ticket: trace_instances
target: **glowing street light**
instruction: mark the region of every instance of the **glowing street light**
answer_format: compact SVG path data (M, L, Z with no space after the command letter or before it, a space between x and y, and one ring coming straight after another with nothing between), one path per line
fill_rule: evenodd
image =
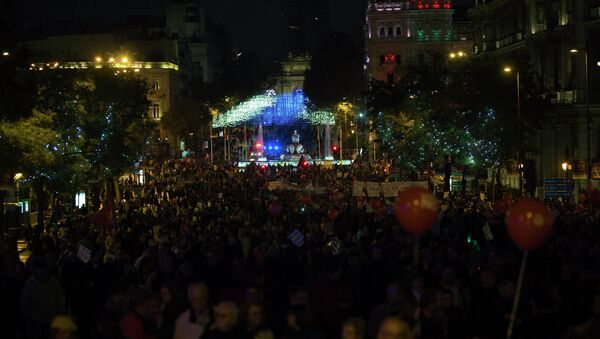
M4 56L8 56L11 54L7 51L3 51L2 54Z
M120 63L129 63L129 58L126 56L122 56L124 57L121 57L120 61L122 62Z
M568 163L567 162L563 162L561 165L562 170L565 172L566 172L568 167Z
M112 63L113 62L115 62L115 58L111 57L107 60Z
M504 67L503 71L506 73L510 73L512 72L512 68L508 66Z
M103 58L102 60L102 57L98 56L96 56L94 60L96 60L94 61L98 63L102 62Z

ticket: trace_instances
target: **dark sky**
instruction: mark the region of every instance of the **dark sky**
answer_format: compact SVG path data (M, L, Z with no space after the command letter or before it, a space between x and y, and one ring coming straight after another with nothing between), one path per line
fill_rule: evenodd
M230 32L241 49L253 50L262 56L271 56L279 50L280 39L279 0L203 0L210 16L215 22L223 24ZM110 19L122 19L130 15L160 15L163 11L166 0L31 0L27 1L16 1L15 16L25 27L36 23L57 20L91 19L95 18ZM332 26L336 29L357 37L364 22L361 14L366 0L321 0L330 2ZM455 0L456 4L473 1L471 0Z

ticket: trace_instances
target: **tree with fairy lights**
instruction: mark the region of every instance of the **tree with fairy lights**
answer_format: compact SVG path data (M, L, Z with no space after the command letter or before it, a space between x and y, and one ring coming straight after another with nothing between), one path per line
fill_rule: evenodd
M500 72L498 65L482 60L469 60L461 62L452 62L443 55L433 54L423 60L407 66L400 82L396 84L372 82L369 93L369 113L378 137L379 149L392 159L399 159L418 168L424 168L431 162L440 163L446 155L451 155L458 165L489 167L498 166L514 153L523 141L517 137L518 124L515 118L515 104L512 100L514 88ZM535 77L530 73L523 73L529 75L523 80L528 86L528 93L524 98L522 116L533 125L539 120L539 114L546 106L544 92L536 84Z

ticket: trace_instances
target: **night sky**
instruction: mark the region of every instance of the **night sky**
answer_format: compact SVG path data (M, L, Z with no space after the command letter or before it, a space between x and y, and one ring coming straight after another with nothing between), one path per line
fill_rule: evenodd
M204 0L209 15L215 22L223 24L230 32L241 49L254 51L259 55L267 57L275 55L279 50L280 38L279 0ZM15 10L21 29L25 31L32 25L42 22L57 20L75 20L99 18L104 19L122 19L131 15L160 15L167 0L55 0L51 1L43 0L18 1ZM358 38L364 22L361 13L364 7L365 0L322 0L330 1L332 10L331 21L333 27ZM471 0L454 1L458 4L473 1Z

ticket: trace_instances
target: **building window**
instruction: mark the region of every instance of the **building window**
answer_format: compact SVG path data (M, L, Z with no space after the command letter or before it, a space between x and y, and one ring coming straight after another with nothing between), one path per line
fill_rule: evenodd
M390 37L394 35L394 28L392 27L388 27L388 36L390 36Z
M160 81L159 79L155 79L152 81L151 88L152 90L156 91L160 90Z
M385 32L386 34L385 27L381 25L380 24L378 31L379 29L379 37L384 37L386 36Z
M401 26L397 25L395 28L395 35L398 36L402 36L402 30Z
M386 56L382 55L380 57L380 65L383 65L386 61Z
M161 114L160 105L159 103L152 103L150 107L150 116L155 119L159 119L161 118Z
M395 58L396 64L400 65L401 63L401 55L397 54L396 53Z

